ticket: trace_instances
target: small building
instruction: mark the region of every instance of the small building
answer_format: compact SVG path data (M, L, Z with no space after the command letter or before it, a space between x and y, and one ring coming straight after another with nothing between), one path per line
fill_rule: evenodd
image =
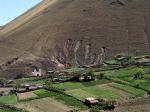
M96 98L90 97L85 99L85 104L89 106L93 106L98 104L99 102Z
M95 79L91 76L89 75L88 75L81 75L83 76L79 76L79 81L91 81Z
M32 66L32 76L42 76L42 69L38 67L34 66L33 68Z
M47 74L53 74L55 72L53 71L47 71Z
M41 86L31 85L25 84L24 86L26 90L27 91L31 91L36 90L42 88Z

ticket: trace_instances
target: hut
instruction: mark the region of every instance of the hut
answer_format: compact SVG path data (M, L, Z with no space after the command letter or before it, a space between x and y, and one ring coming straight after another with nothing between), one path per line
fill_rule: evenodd
M85 99L85 104L89 106L93 106L98 104L99 102L96 98L90 97Z

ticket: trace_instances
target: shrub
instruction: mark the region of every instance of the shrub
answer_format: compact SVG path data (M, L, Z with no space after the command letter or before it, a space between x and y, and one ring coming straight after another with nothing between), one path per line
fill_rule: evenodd
M142 68L138 68L133 74L133 78L136 79L141 79L144 74L145 76L145 73L143 69Z
M100 112L100 108L101 109L98 105L96 106L92 106L90 110L90 112Z
M106 110L113 110L115 107L115 101L104 101L102 104L103 109Z
M99 108L105 110L112 110L116 107L115 106L116 101L112 100L108 100L98 99L99 101Z

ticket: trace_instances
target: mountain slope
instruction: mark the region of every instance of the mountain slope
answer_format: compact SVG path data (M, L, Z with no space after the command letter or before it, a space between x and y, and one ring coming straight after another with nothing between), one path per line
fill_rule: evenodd
M0 31L0 52L4 52L0 56L1 62L10 59L10 57L15 57L24 53L28 52L36 56L44 56L48 53L53 61L58 62L65 64L77 65L94 64L99 64L101 61L102 53L105 49L105 54L108 58L117 54L121 53L142 55L143 54L148 54L150 50L150 35L149 37L150 29L150 0L45 0L34 8L10 23L1 30Z

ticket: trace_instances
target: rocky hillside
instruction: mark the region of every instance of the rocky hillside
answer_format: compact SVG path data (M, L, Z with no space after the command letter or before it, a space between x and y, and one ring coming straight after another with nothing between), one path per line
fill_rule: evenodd
M44 0L44 1L24 14L13 21L7 25L0 32L0 63L5 62L13 58L26 54L27 57L34 60L33 56L36 57L49 57L50 60L60 65L96 65L101 64L104 58L108 58L117 54L121 53L139 55L148 54L150 50L150 0Z

